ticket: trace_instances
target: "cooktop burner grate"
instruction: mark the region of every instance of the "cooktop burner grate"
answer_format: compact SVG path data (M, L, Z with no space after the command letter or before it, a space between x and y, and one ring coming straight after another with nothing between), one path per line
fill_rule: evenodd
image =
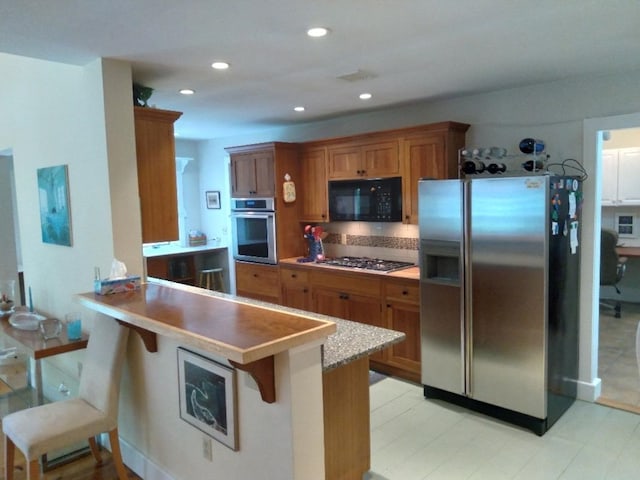
M355 268L387 272L398 270L415 266L415 264L410 262L395 261L364 257L353 257L347 256L330 259L326 259L318 263L329 265L350 268Z

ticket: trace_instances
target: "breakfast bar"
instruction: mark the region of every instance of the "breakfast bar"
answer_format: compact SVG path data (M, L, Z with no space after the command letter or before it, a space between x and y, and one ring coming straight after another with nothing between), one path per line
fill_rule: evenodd
M404 340L402 333L294 309L160 280L151 280L138 290L105 296L88 293L78 295L79 302L89 308L114 318L133 329L141 336L148 351L157 350L156 335L171 337L188 346L224 357L236 368L246 372L256 380L263 402L273 403L278 401L274 370L274 356L285 351L316 342L324 343L322 353L322 370L325 466L325 478L357 479L370 468L368 365L368 354Z

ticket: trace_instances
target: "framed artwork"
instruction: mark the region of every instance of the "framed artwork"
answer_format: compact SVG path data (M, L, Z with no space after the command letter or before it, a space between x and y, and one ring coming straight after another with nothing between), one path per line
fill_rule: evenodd
M202 356L179 347L177 352L178 358L178 382L179 388L180 418L233 450L238 450L236 407L236 379L235 370Z
M205 192L206 198L206 204L208 209L219 209L221 208L220 199L220 192L218 191L207 191Z
M37 169L37 175L42 242L66 246L72 246L71 218L70 211L68 177L68 165L50 167Z

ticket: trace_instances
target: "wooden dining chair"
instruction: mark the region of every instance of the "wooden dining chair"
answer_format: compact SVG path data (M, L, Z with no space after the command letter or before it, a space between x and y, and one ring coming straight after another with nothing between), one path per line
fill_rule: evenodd
M125 356L128 333L129 329L109 318L96 318L85 354L81 376L78 397L30 408L13 413L3 418L5 480L14 480L15 447L19 449L25 456L27 463L27 480L40 480L39 459L47 453L87 439L97 463L101 463L100 452L95 438L99 433L108 432L112 451L112 456L119 480L127 480L127 474L121 457L117 427L120 378Z

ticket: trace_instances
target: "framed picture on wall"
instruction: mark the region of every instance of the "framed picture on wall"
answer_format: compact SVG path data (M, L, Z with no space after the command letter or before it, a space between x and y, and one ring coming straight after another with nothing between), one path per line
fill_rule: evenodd
M218 191L207 191L205 192L206 200L206 204L208 209L219 209L221 208L220 199L220 192Z
M178 360L178 374L180 418L233 450L238 450L236 406L236 377L234 369L182 348L178 348L177 352Z
M70 203L69 198L68 165L39 168L37 172L37 179L39 200L42 242L65 246L72 246L72 241Z

